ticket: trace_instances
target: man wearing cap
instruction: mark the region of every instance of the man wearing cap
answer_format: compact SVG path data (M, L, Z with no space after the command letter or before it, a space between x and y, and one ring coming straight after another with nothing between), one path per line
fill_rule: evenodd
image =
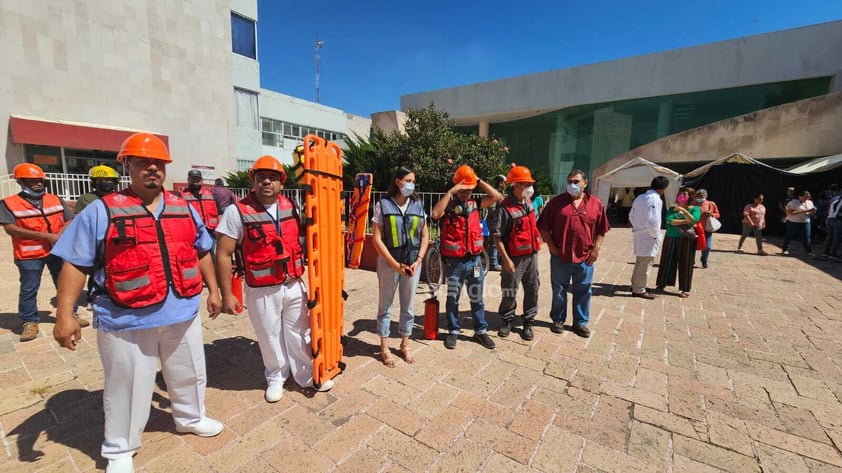
M79 196L74 206L74 214L78 215L85 207L93 201L111 193L116 191L119 181L119 175L116 170L109 166L105 165L99 165L92 167L89 171L89 175L91 183L92 191Z
M537 312L538 293L540 286L537 259L537 254L540 249L539 235L536 222L536 212L531 200L534 193L534 180L529 169L524 166L514 166L509 171L505 181L511 184L511 191L499 206L496 224L491 231L502 262L501 285L502 298L498 310L501 317L501 325L497 335L503 338L509 336L514 324L518 286L522 284L524 289L523 304L523 324L520 337L528 341L533 339L533 322Z
M193 169L188 172L188 185L182 192L182 196L200 216L212 238L219 221L221 213L220 207L211 191L203 187L203 176L200 170Z
M280 402L284 393L283 385L290 376L303 388L312 388L321 392L330 390L334 384L333 379L314 387L312 349L310 345L310 320L307 303L307 291L302 278L304 271L304 254L299 237L303 234L296 204L281 193L287 174L278 159L267 155L257 159L248 174L253 183L253 189L246 197L227 209L218 228L219 233L217 274L220 281L224 312L237 313L242 309L233 295L230 276L232 272L231 261L236 251L243 266L246 304L249 318L255 330L264 365L267 388L263 397L268 403Z
M53 335L62 347L74 350L81 339L80 329L72 315L73 306L83 287L88 273L92 273L95 282L92 303L97 334L97 346L104 369L103 405L105 414L104 439L101 449L102 456L109 460L107 473L133 472L132 457L140 447L143 430L147 422L159 361L171 403L176 431L206 437L215 436L223 430L223 425L205 414L205 390L207 382L201 321L198 315L204 281L208 288L207 309L212 319L218 315L221 303L209 251L213 242L199 216L181 197L164 189L166 165L172 161L166 146L158 137L147 133L136 133L124 141L118 156L131 179L129 189L106 195L90 204L73 220L55 246L52 253L65 260L59 281L57 319Z
M73 213L60 197L46 192L44 171L36 164L22 163L14 168L13 174L21 188L21 192L6 198L0 204L0 224L12 238L14 253L14 262L19 271L20 283L18 306L18 315L22 325L21 330L20 343L35 339L39 332L39 317L37 307L37 296L45 265L50 272L53 282L57 285L62 263L61 259L50 254L50 250L63 230L67 221L73 217ZM86 320L80 320L80 326L90 325Z
M463 284L467 281L467 290L474 322L475 340L486 348L491 349L495 348L494 341L488 336L483 297L484 274L480 257L484 243L479 215L479 211L502 200L502 196L494 187L478 178L474 170L469 165L462 165L456 171L452 179L454 184L434 206L431 212L431 218L435 220L442 219L441 227L441 253L443 258L447 280L447 290L446 309L449 333L443 342L446 348L455 349L461 328L458 315L458 303ZM487 194L483 197L472 198L472 190L478 186Z

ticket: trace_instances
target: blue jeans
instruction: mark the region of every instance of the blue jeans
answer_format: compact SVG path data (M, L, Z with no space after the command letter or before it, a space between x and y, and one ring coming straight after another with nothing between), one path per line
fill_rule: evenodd
M495 244L491 244L488 252L489 254L489 263L492 268L499 266L498 250Z
M712 237L713 233L709 232L705 232L706 243L706 247L701 253L700 261L705 268L708 262L708 258L711 251L712 245Z
M458 314L458 303L464 281L467 283L467 291L470 302L472 316L474 320L474 329L477 334L486 333L488 325L485 316L483 296L484 275L482 270L480 256L467 259L455 259L445 258L445 269L447 280L446 314L448 319L448 325L449 333L457 335L460 331L460 326ZM476 277L474 267L478 268Z
M585 263L563 263L557 255L551 255L551 263L550 272L553 295L550 317L553 322L565 324L567 316L567 292L571 287L571 278L572 280L573 324L577 326L586 326L589 320L589 315L594 267Z
M44 267L47 266L53 280L55 286L57 286L59 276L63 263L62 259L54 255L50 255L44 258L25 260L14 260L17 266L20 274L20 285L18 309L20 319L22 323L40 321L37 308L37 296Z
M828 255L838 256L838 249L840 244L840 240L842 240L842 221L838 218L828 218L826 221L826 225L828 232L828 238L825 247L824 253Z
M393 305L395 292L399 292L400 313L399 326L399 333L402 337L411 335L415 317L413 306L415 296L421 274L421 267L418 267L413 277L408 277L395 271L382 257L378 256L377 261L377 271L379 286L379 299L377 313L377 329L379 336L387 339L390 335L391 311Z
M810 254L811 252L811 225L810 221L803 223L798 223L787 221L786 224L786 229L785 238L782 245L782 251L788 251L789 244L798 237L802 237L805 253Z

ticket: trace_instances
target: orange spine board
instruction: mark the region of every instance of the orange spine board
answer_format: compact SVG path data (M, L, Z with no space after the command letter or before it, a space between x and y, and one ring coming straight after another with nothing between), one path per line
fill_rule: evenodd
M308 256L308 287L311 333L311 347L313 351L314 385L320 385L338 375L343 370L341 338L344 326L344 242L341 217L342 165L341 149L337 145L314 135L304 137L305 149L297 177L298 182L305 189L306 249Z
M355 269L359 267L365 239L365 231L367 226L373 175L369 173L359 173L355 176L354 183L354 193L350 205L348 232L346 239L346 265L350 268Z

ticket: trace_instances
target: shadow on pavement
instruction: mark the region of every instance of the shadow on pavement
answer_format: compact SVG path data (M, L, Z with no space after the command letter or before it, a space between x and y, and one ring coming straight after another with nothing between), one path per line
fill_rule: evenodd
M104 415L102 403L103 390L91 391L76 389L58 392L46 400L42 410L32 415L8 433L8 436L17 436L18 461L34 463L44 456L44 452L35 448L35 444L42 432L46 433L46 440L60 444L83 453L95 461L97 469L104 469L107 462L100 455L104 429ZM145 431L174 432L174 423L170 414L150 405L150 416ZM160 404L167 399L155 393L152 399Z
M10 330L16 334L20 334L22 326L18 313L0 313L0 328ZM49 323L54 324L56 320L50 311L39 311L38 315L40 319L40 323Z

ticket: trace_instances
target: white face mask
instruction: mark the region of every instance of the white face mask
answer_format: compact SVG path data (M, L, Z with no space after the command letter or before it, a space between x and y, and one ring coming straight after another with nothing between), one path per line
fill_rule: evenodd
M415 191L415 184L411 182L404 182L402 188L401 186L400 192L404 197L408 197L412 195Z
M522 194L524 198L529 199L534 195L534 187L532 186L526 187L528 188L523 189Z
M570 195L574 197L578 197L581 193L582 192L581 188L579 184L571 183L570 182L567 186L567 191Z

